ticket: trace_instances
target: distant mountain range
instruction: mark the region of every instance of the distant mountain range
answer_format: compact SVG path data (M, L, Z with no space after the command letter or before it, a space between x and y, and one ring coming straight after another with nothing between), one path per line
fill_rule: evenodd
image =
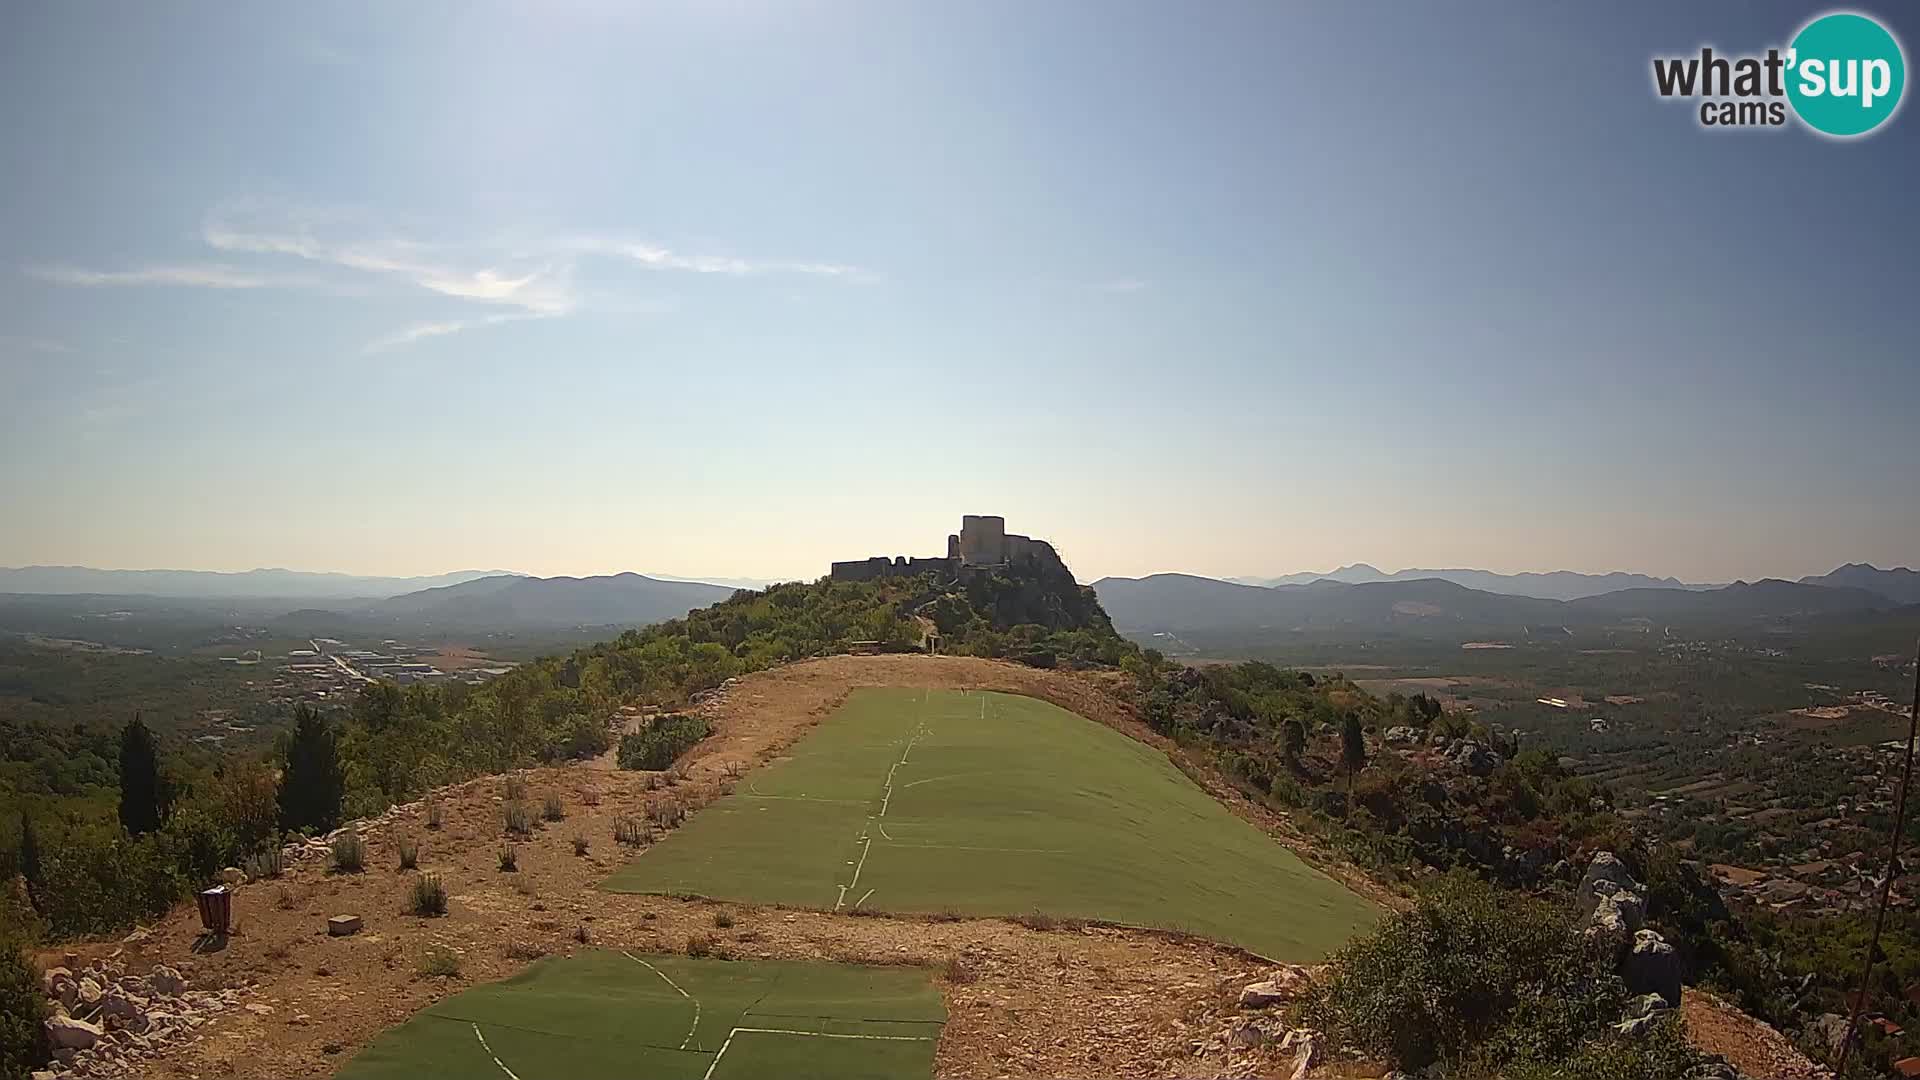
M1116 626L1124 630L1156 632L1319 630L1388 631L1440 636L1483 633L1512 637L1560 627L1602 626L1636 618L1670 622L1720 623L1872 611L1900 606L1900 599L1863 588L1773 580L1716 587L1637 587L1567 600L1496 593L1438 578L1402 579L1349 583L1321 578L1310 583L1258 586L1179 574L1161 574L1139 579L1105 578L1092 585Z
M509 571L470 570L420 577L355 576L341 573L298 571L274 568L234 572L178 570L108 570L74 566L32 566L0 569L0 593L33 594L85 594L187 598L374 599L496 576L518 576Z
M637 626L683 617L692 610L708 606L734 595L734 588L703 583L661 580L633 573L583 578L557 577L494 576L417 591L383 600L364 609L364 613L444 626L510 627Z
M1866 564L1846 564L1824 576L1802 578L1800 583L1864 589L1875 592L1904 604L1920 603L1920 571L1902 567L1885 570Z
M1235 583L1267 587L1303 584L1326 580L1352 584L1430 579L1449 581L1475 590L1510 595L1559 600L1571 600L1630 588L1713 589L1720 585L1684 583L1674 578L1656 578L1639 574L1616 572L1595 575L1569 571L1505 574L1476 569L1405 569L1389 574L1365 563L1357 563L1323 574L1304 572L1272 578L1229 578Z

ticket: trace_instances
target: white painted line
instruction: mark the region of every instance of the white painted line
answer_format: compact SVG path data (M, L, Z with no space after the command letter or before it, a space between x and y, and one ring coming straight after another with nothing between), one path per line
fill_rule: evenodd
M858 910L863 903L874 893L875 889L871 888L855 902L852 910Z
M742 1033L759 1033L806 1037L884 1041L935 1041L935 1037L917 1036L856 1034L815 1032L781 1029L745 1027L735 1027L730 1032L701 1080L710 1080L735 1036Z
M856 888L868 854L871 848L873 841L870 836L866 838L866 842L852 880L846 888Z
M747 1027L735 1027L732 1033L762 1033L809 1037L886 1041L937 1041L935 1036L913 1036L815 1032L796 1030Z
M755 793L737 793L734 797L752 800L787 801L811 801L831 804L850 805L867 805L862 800L855 800L827 799L807 796L785 796L767 795Z
M509 1069L491 1049L484 1037L478 1024L475 1023L471 1025L480 1044L497 1067L511 1080L521 1080L510 1068Z
M1007 847L956 845L898 842L893 842L891 846L906 848L918 848L943 850L987 851L998 852L1044 854L1068 854L1073 853L1072 849L1030 849Z
M692 1040L699 1024L701 1009L701 1003L658 968L646 961L628 952L623 951L622 955L653 972L693 1004L694 1010L693 1021L679 1049L685 1050Z

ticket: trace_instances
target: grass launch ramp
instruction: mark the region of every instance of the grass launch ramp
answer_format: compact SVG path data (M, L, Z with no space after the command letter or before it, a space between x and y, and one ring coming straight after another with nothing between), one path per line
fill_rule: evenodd
M842 910L1010 916L1033 913L1184 930L1291 962L1315 961L1376 921L1374 906L1307 864L1204 793L1153 748L1044 701L1000 693L906 689L861 689L781 760L748 774L735 789L604 883L611 891L694 894L720 899Z
M607 1080L736 1080L774 1076L790 1080L927 1080L946 1012L926 970L902 967L879 968L808 962L738 962L595 950L569 957L545 959L514 978L469 990L431 1006L400 1027L385 1032L336 1075L336 1080Z

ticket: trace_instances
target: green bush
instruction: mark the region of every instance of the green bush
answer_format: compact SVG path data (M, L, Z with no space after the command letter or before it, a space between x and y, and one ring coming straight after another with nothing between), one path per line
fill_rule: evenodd
M686 714L669 714L655 718L645 731L626 735L621 739L617 759L621 769L658 771L667 769L690 748L711 733L711 726L705 718Z
M418 877L413 881L410 892L409 913L421 916L444 916L448 909L448 896L444 884L438 875L426 874Z
M250 881L280 878L284 872L284 851L278 843L272 843L247 859L243 867Z
M365 842L356 830L350 829L335 837L330 846L331 865L336 872L349 873L357 873L364 869L366 854Z
M508 834L523 838L531 835L533 828L533 816L530 808L524 802L508 802L505 811L505 829Z
M177 854L164 830L135 840L97 830L74 829L57 843L49 843L43 857L42 882L38 892L50 935L56 939L115 934L140 921L156 918L187 894L189 884L179 871Z
M435 945L429 947L422 955L417 966L418 973L424 977L447 978L458 976L461 970L461 958L447 946Z
M1369 936L1352 943L1334 956L1330 975L1316 986L1304 1009L1309 1022L1342 1042L1388 1059L1402 1069L1416 1070L1437 1062L1480 1060L1506 1065L1558 1062L1622 1015L1629 996L1614 970L1611 948L1578 932L1569 912L1515 893L1505 893L1462 872L1454 872L1423 892L1412 910L1391 915Z
M42 993L42 976L19 943L8 942L0 946L0 1078L25 1077L45 1064L51 1057L43 1022L48 1014L48 1003Z

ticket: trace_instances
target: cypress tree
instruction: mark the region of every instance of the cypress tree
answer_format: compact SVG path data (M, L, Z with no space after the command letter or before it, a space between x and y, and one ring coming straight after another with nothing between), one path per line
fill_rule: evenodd
M278 798L280 826L283 830L325 832L335 828L340 821L345 785L344 773L338 758L336 733L323 717L310 708L302 706L295 712L295 725L288 743Z
M1360 719L1356 716L1350 715L1344 719L1342 731L1342 753L1343 763L1348 773L1348 792L1350 798L1353 790L1354 778L1366 762L1366 754L1363 729Z
M29 901L36 912L41 911L40 888L42 878L41 857L36 830L30 817L23 812L21 816L21 835L19 847L19 869L25 883Z
M120 789L119 818L124 829L131 835L137 836L157 830L165 814L164 795L159 770L158 747L153 735L137 714L122 732L120 750Z

